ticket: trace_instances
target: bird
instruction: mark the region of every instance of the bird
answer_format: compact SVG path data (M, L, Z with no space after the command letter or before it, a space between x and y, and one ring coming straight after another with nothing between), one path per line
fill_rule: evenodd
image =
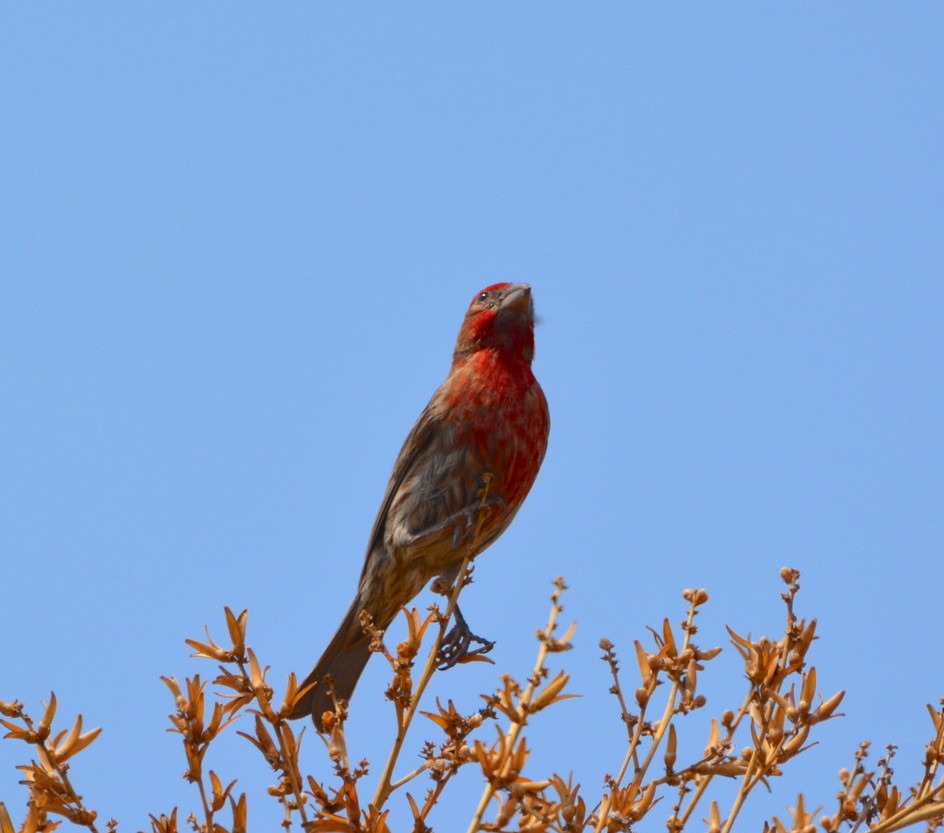
M530 285L501 282L487 287L474 295L459 330L449 372L410 431L397 458L369 538L365 560L353 601L337 632L300 688L289 715L291 720L311 715L318 731L325 731L325 713L334 711L334 700L349 701L372 652L361 621L362 611L370 615L374 627L383 633L401 608L437 577L450 586L456 579L466 556L474 557L491 545L512 522L536 479L547 449L550 421L547 400L533 372L535 314ZM492 645L472 635L457 609L454 631L444 665L455 665L473 639L483 644L482 653Z

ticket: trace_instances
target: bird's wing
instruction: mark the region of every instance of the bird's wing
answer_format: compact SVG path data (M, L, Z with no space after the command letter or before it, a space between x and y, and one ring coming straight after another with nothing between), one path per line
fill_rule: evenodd
M400 487L413 469L417 459L425 454L427 448L436 438L440 419L435 413L432 404L436 399L436 395L420 416L404 442L396 461L370 535L362 578L367 569L370 554L375 548L382 547L388 515L392 503Z

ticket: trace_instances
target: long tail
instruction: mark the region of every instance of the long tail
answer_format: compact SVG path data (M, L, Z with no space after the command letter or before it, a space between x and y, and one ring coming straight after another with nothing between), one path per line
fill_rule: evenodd
M333 679L334 697L339 700L349 700L370 657L369 641L363 632L359 617L363 606L358 596L356 596L340 627L312 671L302 684L301 689L316 680L316 685L298 701L289 717L294 720L311 714L317 730L324 731L323 714L327 711L333 711L334 707L325 678L330 675Z

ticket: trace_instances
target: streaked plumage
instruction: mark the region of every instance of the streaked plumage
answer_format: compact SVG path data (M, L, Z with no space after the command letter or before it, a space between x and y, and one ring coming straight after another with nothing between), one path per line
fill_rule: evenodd
M320 683L297 703L291 717L312 716L320 729L324 712L332 708L324 678L331 675L337 699L349 699L371 653L358 618L363 609L372 615L375 627L385 630L398 612L436 575L451 583L468 549L475 555L490 545L510 524L533 484L545 453L550 425L546 399L530 368L534 352L534 317L530 286L499 282L475 295L460 329L449 375L434 395L407 438L396 461L369 542L357 593L340 627L303 686L317 679ZM480 496L487 472L491 476L487 503L483 509Z

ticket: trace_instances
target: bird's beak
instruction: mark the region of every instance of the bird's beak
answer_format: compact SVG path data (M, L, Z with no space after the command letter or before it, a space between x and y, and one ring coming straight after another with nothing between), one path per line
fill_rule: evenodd
M534 317L533 308L533 302L530 285L525 284L513 284L506 288L504 296L501 301L500 308L503 313L515 314L532 321Z

